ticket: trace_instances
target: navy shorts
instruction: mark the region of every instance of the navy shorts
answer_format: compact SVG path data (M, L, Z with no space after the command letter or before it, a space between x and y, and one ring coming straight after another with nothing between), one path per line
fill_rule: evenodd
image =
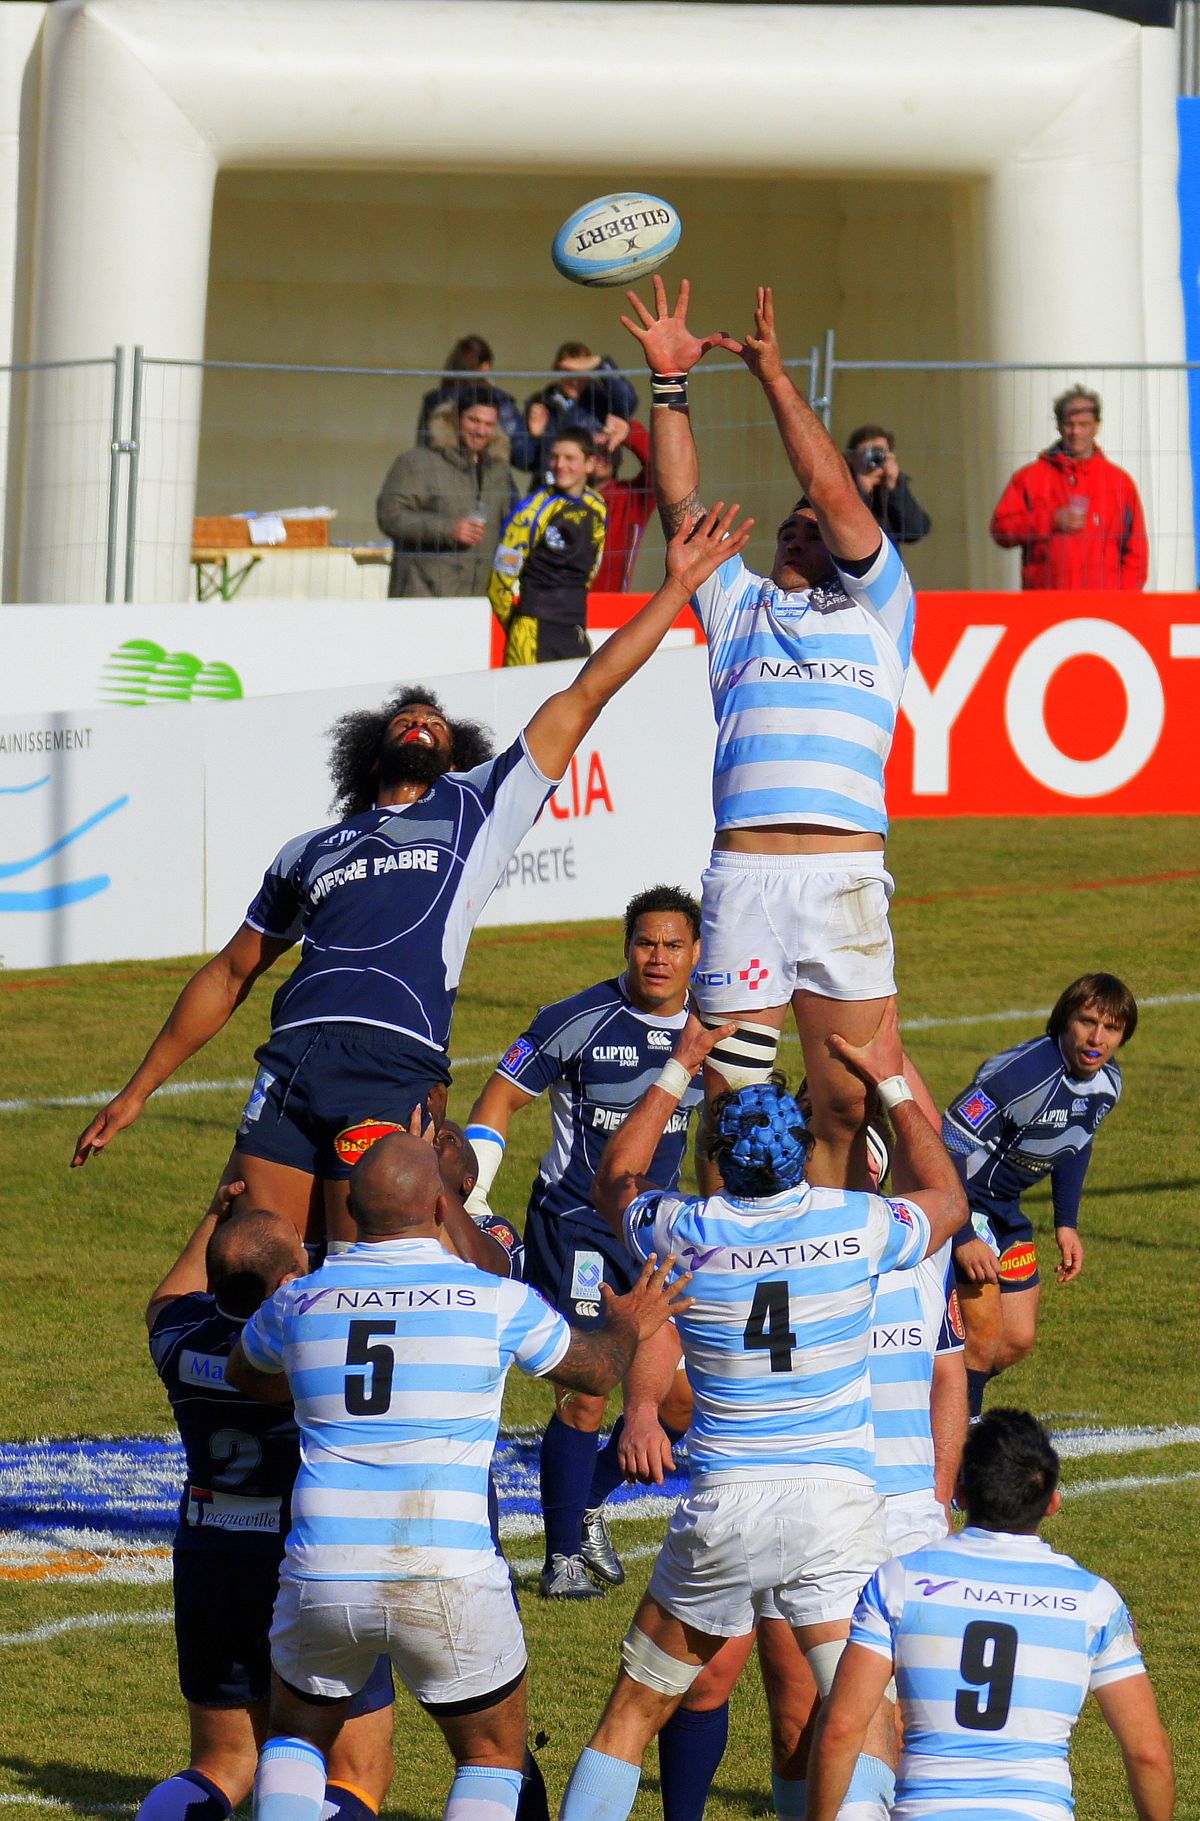
M1033 1227L1019 1203L993 1204L972 1208L973 1215L983 1214L992 1233L998 1254L1001 1293L1016 1293L1035 1287L1039 1282L1038 1261ZM959 1282L967 1281L955 1268Z
M279 1554L269 1549L230 1551L188 1548L174 1551L174 1605L179 1684L185 1700L206 1708L240 1707L269 1699L271 1675L269 1634L278 1586ZM365 1685L351 1701L347 1717L358 1717L393 1703L394 1693L390 1660L381 1656Z
M283 1164L327 1180L348 1178L356 1157L340 1157L334 1141L348 1128L370 1119L406 1124L414 1108L451 1077L443 1055L397 1032L374 1026L343 1023L300 1025L273 1035L255 1054L259 1069L236 1133L236 1149L246 1154Z
M548 1218L530 1209L526 1220L524 1280L577 1328L588 1329L600 1325L602 1319L601 1282L608 1283L617 1294L628 1293L640 1275L640 1268L624 1247L611 1233L602 1235L562 1218Z

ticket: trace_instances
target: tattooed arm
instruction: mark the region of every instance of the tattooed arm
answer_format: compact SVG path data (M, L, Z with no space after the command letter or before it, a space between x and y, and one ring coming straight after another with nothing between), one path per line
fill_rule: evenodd
M640 1341L659 1330L669 1319L691 1307L691 1299L680 1294L692 1277L689 1272L667 1282L676 1260L670 1255L660 1266L651 1255L632 1291L618 1297L606 1283L601 1289L605 1318L603 1327L587 1332L573 1330L571 1343L561 1361L547 1377L564 1387L602 1396L614 1389L629 1368Z

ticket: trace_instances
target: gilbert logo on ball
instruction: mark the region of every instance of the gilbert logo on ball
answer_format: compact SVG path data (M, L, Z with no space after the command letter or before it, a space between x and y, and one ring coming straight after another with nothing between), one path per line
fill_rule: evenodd
M677 211L665 200L645 193L623 192L595 199L573 213L555 235L551 250L554 267L567 279L586 286L613 286L629 284L657 269L665 262L679 241L682 223Z
M379 1139L387 1135L404 1130L402 1126L390 1121L375 1119L367 1119L345 1129L335 1137L334 1146L336 1154L343 1163L353 1165Z

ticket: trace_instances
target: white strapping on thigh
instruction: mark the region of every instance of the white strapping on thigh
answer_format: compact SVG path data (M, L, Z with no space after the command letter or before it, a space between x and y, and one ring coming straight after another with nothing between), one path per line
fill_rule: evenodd
M700 1672L701 1664L693 1665L671 1657L646 1636L635 1623L630 1628L621 1646L621 1659L626 1672L632 1679L662 1695L671 1696L686 1694Z

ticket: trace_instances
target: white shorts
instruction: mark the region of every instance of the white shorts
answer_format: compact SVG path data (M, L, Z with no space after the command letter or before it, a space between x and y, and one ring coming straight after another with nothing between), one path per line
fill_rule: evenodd
M406 1687L422 1705L436 1707L467 1702L487 1706L487 1695L517 1681L526 1666L526 1648L506 1564L498 1559L482 1570L457 1580L361 1581L281 1578L270 1636L272 1664L282 1679L303 1693L341 1699L360 1690L379 1656L387 1654Z
M793 1626L850 1618L866 1581L886 1557L881 1502L872 1487L853 1481L814 1478L720 1484L684 1494L675 1510L648 1586L648 1593L679 1620L711 1636L743 1636L752 1629L769 1597L769 1616L784 1618Z
M886 1545L889 1557L901 1555L929 1544L943 1542L949 1533L945 1511L935 1498L931 1488L888 1496L883 1501Z
M854 1001L889 997L895 990L893 945L887 912L894 885L881 851L784 855L714 851L702 880L701 962L691 980L700 1009L705 1015L780 1006L801 988L833 1000Z

